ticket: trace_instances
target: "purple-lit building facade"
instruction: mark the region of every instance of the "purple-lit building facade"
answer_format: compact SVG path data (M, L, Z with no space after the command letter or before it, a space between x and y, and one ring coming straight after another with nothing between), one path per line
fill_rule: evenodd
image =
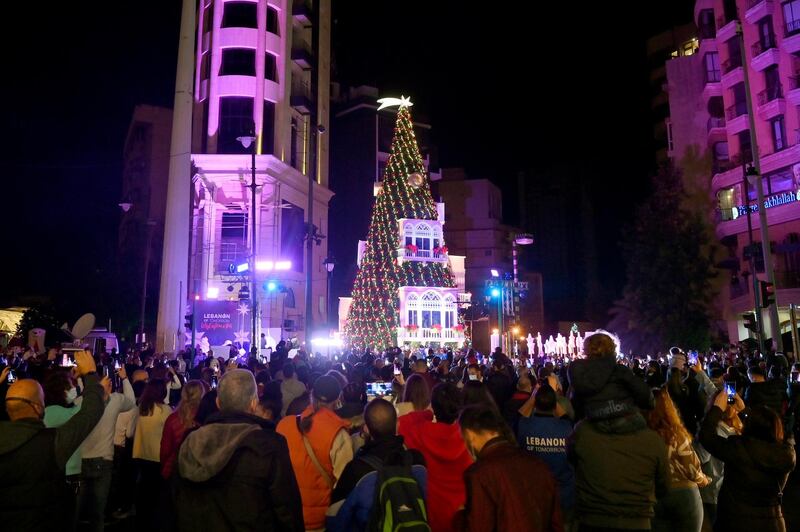
M718 307L732 342L751 335L743 325L742 314L753 310L752 282L749 259L743 253L749 241L745 204L755 205L755 186L744 184L744 165L751 162L754 149L758 148L777 285L780 327L782 334L790 330L788 308L789 303L800 303L800 129L800 0L777 2L769 0L698 0L693 11L700 48L693 55L672 60L667 65L669 104L669 156L683 173L690 199L704 197L711 202L715 232L722 249L719 265L726 270ZM749 79L754 113L756 140L750 136L743 75L746 67ZM760 243L758 214L751 215L754 242ZM739 21L743 29L745 61L741 59L739 40L736 30ZM758 279L765 279L763 261L756 259L755 268ZM769 315L764 312L765 330L769 331ZM696 208L706 208L701 201Z
M320 235L328 235L328 203L332 195L328 187L328 147L330 67L330 0L259 0L249 1L201 0L197 16L192 155L194 189L190 275L201 301L222 300L239 301L239 291L249 283L248 273L236 273L236 266L248 262L250 251L251 154L237 139L255 128L257 203L256 213L257 261L263 266L256 271L260 330L274 340L296 336L304 340L306 268L305 247L309 174L314 180L313 224ZM318 325L327 322L326 271L322 263L327 255L327 239L321 238L311 258L313 323Z

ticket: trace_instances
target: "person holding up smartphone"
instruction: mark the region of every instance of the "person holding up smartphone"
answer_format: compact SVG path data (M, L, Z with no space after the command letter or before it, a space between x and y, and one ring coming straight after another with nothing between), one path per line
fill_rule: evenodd
M717 434L717 428L728 406L729 396L724 390L716 395L708 413L702 423L699 438L701 444L710 454L724 463L725 469L719 496L715 530L786 530L781 505L783 493L789 474L795 467L795 448L785 440L783 424L778 414L764 405L752 407L745 418L741 437L725 438ZM740 405L738 395L734 395L734 401Z
M0 491L16 494L0 504L0 522L5 530L27 530L34 531L63 529L70 515L74 515L75 494L69 490L65 478L66 464L69 458L92 431L103 414L104 405L103 392L92 356L84 350L76 354L77 374L83 378L85 387L81 409L59 428L46 428L42 421L45 409L43 391L39 383L30 379L19 379L9 387L4 404L11 421L0 421Z

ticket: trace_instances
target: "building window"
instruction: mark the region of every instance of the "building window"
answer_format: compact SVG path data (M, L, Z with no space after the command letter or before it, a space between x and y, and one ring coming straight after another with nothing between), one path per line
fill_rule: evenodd
M211 31L213 22L213 2L206 6L206 7L203 13L203 33L207 33Z
M705 79L706 83L719 82L721 78L721 73L719 61L719 54L716 52L710 52L704 55L705 73Z
M745 95L744 83L738 83L731 88L733 96L734 104L727 109L726 114L728 120L732 120L739 116L745 115L747 112L747 105Z
M253 98L245 97L221 97L220 102L220 110L218 144L218 153L249 153L236 138L253 130Z
M736 134L739 142L739 155L738 159L737 164L748 163L752 162L752 150L751 143L750 132L746 130Z
M792 0L783 4L783 13L784 17L786 34L791 35L800 32L800 0Z
M264 74L265 79L277 82L277 63L275 55L270 52L265 53Z
M220 76L231 75L236 75L255 76L255 50L242 48L230 48L222 50L222 57L220 71Z
M265 99L263 106L261 141L261 154L273 154L274 150L274 132L275 110L275 103Z
M736 189L733 187L722 189L717 192L718 207L721 219L724 221L735 219L738 215L738 210Z
M733 37L726 42L728 53L728 60L723 65L723 70L726 74L738 67L742 66L741 48L740 46L738 37Z
M764 76L766 88L758 94L758 101L759 105L763 105L769 102L782 97L782 88L780 82L779 74L777 65L772 65L764 70Z
M226 2L222 5L224 6L222 24L222 28L236 27L249 28L257 28L257 2Z
M248 218L247 213L241 212L222 212L221 227L219 247L219 271L227 272L230 264L236 265L246 262L248 257Z
M771 15L762 19L758 22L760 51L764 51L776 47Z
M774 151L779 151L784 149L787 147L788 143L787 143L783 116L779 116L771 121L771 128Z
M267 22L266 31L275 35L279 35L278 24L278 13L276 9L270 6L267 6Z
M718 142L713 145L713 157L714 173L719 173L727 169L729 160L729 147L727 141Z
M765 185L768 184L768 188L764 193L771 195L777 194L794 190L796 188L793 174L791 169L783 169L770 173L767 177Z
M699 34L701 39L712 39L716 37L716 31L714 17L714 9L705 9L700 11L699 18Z
M281 257L285 260L290 260L292 264L292 270L296 272L304 272L304 250L305 230L304 209L283 200L281 212Z
M426 258L438 258L442 255L437 250L442 244L442 233L441 226L437 225L433 225L423 222L416 223L409 221L404 224L402 239L404 247L412 245L416 246L417 251L413 253L413 257ZM407 250L406 255L408 256L410 252Z
M204 80L209 78L210 66L210 58L211 54L207 52L202 55L200 74L200 80Z

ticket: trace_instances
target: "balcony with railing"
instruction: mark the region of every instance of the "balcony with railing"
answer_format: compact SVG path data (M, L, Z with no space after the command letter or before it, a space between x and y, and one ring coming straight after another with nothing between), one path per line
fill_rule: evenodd
M307 70L311 69L314 64L314 57L313 50L309 44L301 39L298 39L293 45L291 52L292 61L302 69Z
M711 132L714 129L724 129L726 125L725 117L710 117L707 122L707 132Z
M757 96L757 101L759 106L763 106L772 101L782 98L783 96L782 88L780 84L776 84L759 92Z
M722 68L723 74L727 74L738 68L742 66L741 57L737 56L729 58L722 62Z
M774 11L773 0L747 0L745 7L746 10L745 15L745 20L751 24L755 24L760 20L767 16L771 15Z
M800 19L796 19L792 20L785 20L785 33L787 37L800 33Z
M302 114L310 114L314 108L314 102L312 98L310 83L297 76L293 76L291 90L290 101L290 105Z
M447 262L448 258L448 251L446 247L439 247L431 249L422 249L412 244L404 247L397 250L397 254L398 258L404 260L430 262Z
M769 50L777 47L776 41L774 36L770 35L770 36L761 40L755 42L751 47L752 56L755 57Z
M708 39L714 39L716 36L716 29L712 22L709 24L702 24L698 29L698 35L701 40Z
M424 328L413 326L397 327L397 338L398 344L409 342L417 342L426 343L430 342L447 343L463 343L465 338L463 326L458 326L458 328L448 328L438 327Z
M726 115L728 122L736 118L747 114L747 106L746 102L737 102L731 106L726 109Z

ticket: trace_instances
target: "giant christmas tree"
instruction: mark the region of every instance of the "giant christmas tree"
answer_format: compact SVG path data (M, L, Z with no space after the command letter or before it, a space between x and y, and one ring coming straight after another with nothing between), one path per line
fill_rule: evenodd
M438 342L458 339L461 329L457 322L454 298L456 289L448 261L437 206L432 197L424 165L414 133L407 99L401 99L390 152L380 190L374 204L365 247L355 281L344 334L352 347L380 350L411 340ZM401 321L400 308L405 311Z

